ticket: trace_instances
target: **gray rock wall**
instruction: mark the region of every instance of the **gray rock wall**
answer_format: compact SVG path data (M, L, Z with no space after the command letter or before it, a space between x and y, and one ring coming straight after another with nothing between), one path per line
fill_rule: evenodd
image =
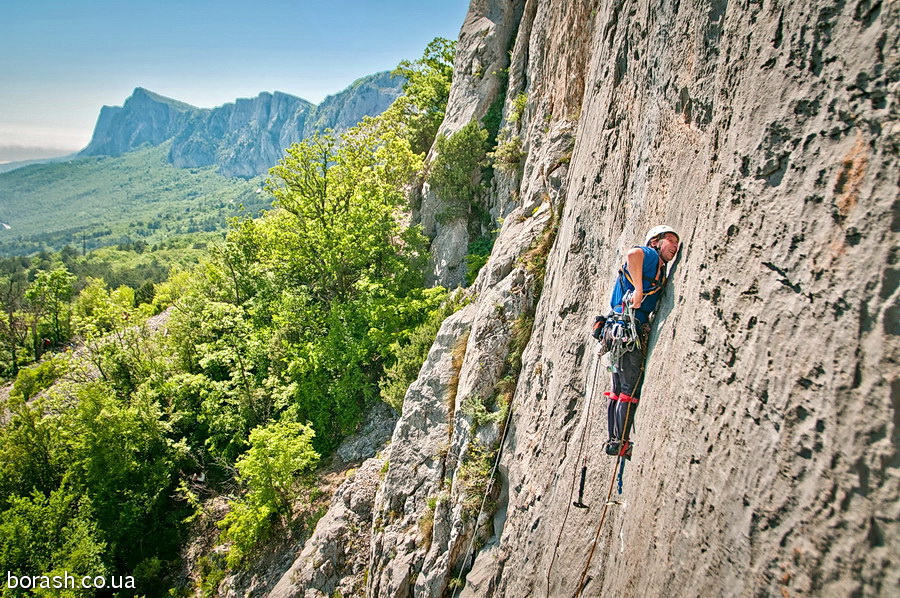
M494 102L504 93L505 73L509 65L509 51L518 28L525 2L521 0L473 0L460 31L454 63L454 73L444 120L437 134L449 137L471 122L483 119ZM451 197L440 197L426 183L421 191L422 201L417 218L425 233L432 241L431 247L433 255L430 263L429 282L452 288L464 284L466 276L466 256L470 240L468 218L464 216L444 221L438 217L446 205L457 200ZM438 156L433 148L426 160L432 163Z
M305 543L299 556L266 596L270 598L286 598L297 596L308 598L329 598L335 595L348 596L359 595L365 584L364 573L368 558L368 542L371 536L372 508L376 489L380 482L380 472L384 463L382 459L374 457L365 461L336 492L329 510L317 524L314 535Z
M338 134L357 124L364 116L375 116L381 113L400 95L402 80L385 72L362 78L343 91L328 97L319 106L284 93L263 93L253 99L241 99L218 108L200 113L175 137L169 156L170 162L179 167L193 167L218 165L221 173L227 176L251 177L264 174L283 157L285 147L330 128Z
M392 75L386 71L359 79L341 92L327 97L313 109L303 129L303 137L309 137L315 133L330 129L341 132L353 127L365 116L375 116L387 109L390 105L402 92L403 79Z
M315 106L305 100L277 92L263 93L253 99L240 99L215 109L199 112L174 138L169 154L169 160L173 165L182 168L218 165L221 173L228 176L252 177L266 172L282 157L284 149L294 142L301 140L306 119Z
M584 595L697 596L796 595L890 595L900 583L900 474L898 402L897 149L897 9L895 4L864 1L796 3L528 2L521 13L507 98L525 90L529 100L520 130L527 155L519 173L500 183L493 203L507 213L491 259L479 277L454 406L422 419L418 395L410 392L391 447L388 472L376 500L368 592L371 596L449 596L474 533L478 551L463 596L573 596L585 577ZM680 230L684 244L656 322L637 425L635 457L626 469L623 502L603 512L614 463L598 449L605 436L599 397L589 417L587 396L605 389L587 384L596 358L587 334L594 315L605 310L612 276L624 253L650 226L663 222ZM521 295L540 288L527 264L556 212L560 218L530 341L525 351L500 467L493 522L464 517L460 465L475 438L489 445L498 429L476 426L459 408L466 397L493 386L516 319L530 308ZM581 428L590 419L587 510L573 509ZM437 496L432 540L426 546L416 524L426 513L428 496ZM428 360L452 367L449 338L436 344ZM419 441L433 433L452 439L447 448ZM447 115L472 109L450 106Z
M79 153L84 156L107 155L117 156L145 145L155 146L169 139L185 126L199 110L183 103L160 96L142 88L136 88L133 93L124 103L122 107L103 106L101 110L90 144Z

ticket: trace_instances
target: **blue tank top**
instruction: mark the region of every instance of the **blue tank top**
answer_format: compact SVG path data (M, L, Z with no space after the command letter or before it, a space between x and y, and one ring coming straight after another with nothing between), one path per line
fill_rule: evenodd
M665 265L659 280L655 279L660 265L660 256L655 249L644 246L638 246L642 251L644 255L642 267L643 287L644 296L641 306L635 313L635 318L642 323L649 322L649 317L657 305L662 289L665 283ZM613 290L610 305L615 312L622 313L623 309L622 304L624 295L635 288L631 281L633 279L627 268L627 261L619 270Z

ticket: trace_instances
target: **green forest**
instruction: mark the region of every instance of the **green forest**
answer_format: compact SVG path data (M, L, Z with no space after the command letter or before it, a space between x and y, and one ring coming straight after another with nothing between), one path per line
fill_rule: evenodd
M399 411L405 391L416 375L441 321L461 306L462 295L424 284L429 244L418 227L405 224L412 208L409 190L425 177L461 202L458 208L484 220L479 198L489 172L488 152L498 133L489 123L475 123L449 139L435 139L449 92L455 43L437 38L418 60L401 62L396 71L407 79L403 94L384 114L366 119L340 136L322 134L290 146L262 184L270 208L254 218L249 212L229 219L225 236L162 213L128 214L110 228L120 242L91 252L66 237L63 249L41 251L0 261L0 365L10 383L0 405L0 563L14 575L131 575L137 588L105 589L99 595L164 595L213 594L225 573L245 567L270 538L309 533L317 513L301 507L315 496L316 469L344 438L356 430L367 408L383 400ZM200 587L184 587L175 577L193 522L210 516L203 502L212 495L227 497L228 513L214 522L228 554L203 556ZM219 218L248 195L237 181L211 201ZM491 247L489 234L472 244L471 277L484 264ZM430 173L423 174L424 155L436 140L444 151ZM194 207L198 202L182 181L175 173L170 191ZM32 169L20 178L58 176L65 164ZM162 160L164 148L136 151L135 164ZM62 595L95 595L96 590L74 589ZM59 589L37 589L27 593L61 595ZM127 176L140 178L156 171L138 169ZM193 210L174 202L172 214ZM7 588L2 595L20 595L27 592ZM141 217L136 227L125 223L126 218ZM113 160L97 159L99 168Z
M0 227L0 255L29 255L43 251L58 251L69 245L82 253L103 246L136 244L147 248L176 236L201 232L221 232L225 230L227 218L242 215L256 216L261 209L270 207L271 198L261 193L261 179L245 180L225 177L215 172L215 167L180 169L165 162L171 142L154 147L147 147L116 157L88 157L69 162L36 165L0 174L0 221L11 228Z

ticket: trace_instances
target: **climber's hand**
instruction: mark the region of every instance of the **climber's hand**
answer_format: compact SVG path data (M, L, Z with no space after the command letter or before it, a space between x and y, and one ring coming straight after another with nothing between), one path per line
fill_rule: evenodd
M631 306L634 310L640 308L644 295L642 291L635 290L631 296Z

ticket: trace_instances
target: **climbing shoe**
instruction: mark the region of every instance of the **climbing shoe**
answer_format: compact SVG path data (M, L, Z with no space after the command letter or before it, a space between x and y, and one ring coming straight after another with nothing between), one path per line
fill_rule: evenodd
M610 456L618 456L620 449L620 442L613 440L607 442L605 449L606 454Z
M611 440L607 442L605 449L606 454L612 456L622 456L627 459L631 459L633 448L633 442L627 441L623 444L616 440Z

